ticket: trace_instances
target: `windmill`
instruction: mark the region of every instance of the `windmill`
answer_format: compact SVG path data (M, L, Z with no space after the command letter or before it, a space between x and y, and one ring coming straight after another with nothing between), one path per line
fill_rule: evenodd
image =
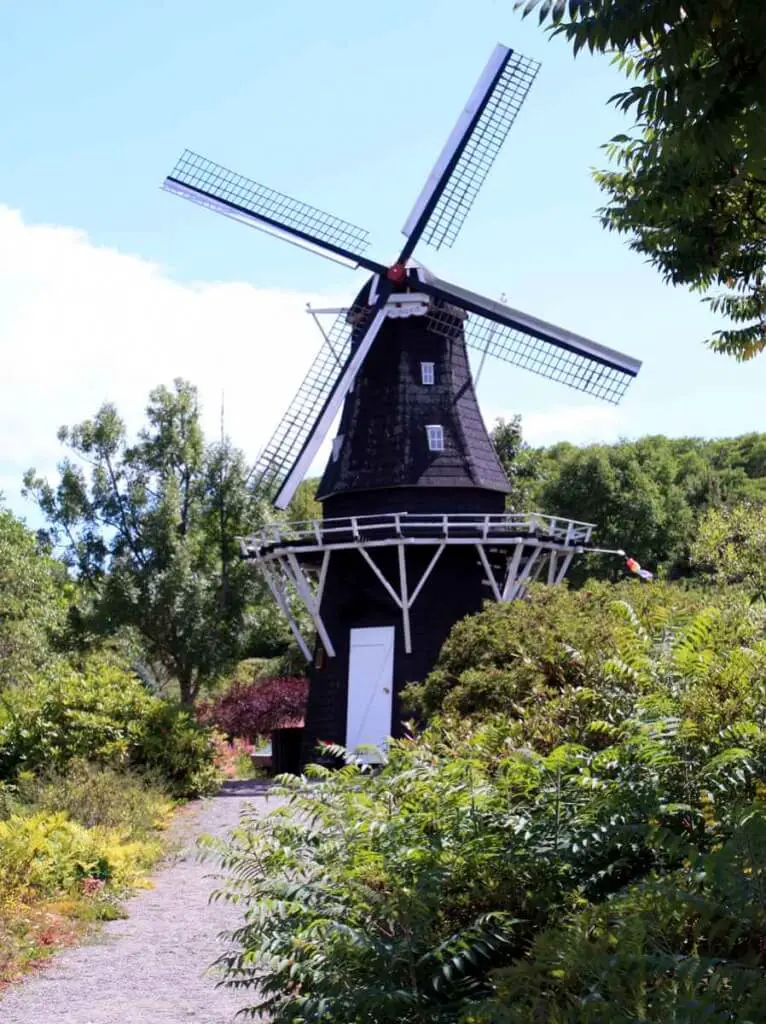
M514 365L616 404L641 366L639 361L535 317L441 279L414 261L415 248L421 240L436 248L452 246L536 76L539 64L499 44L494 50L402 229L406 242L392 264L367 257L368 235L363 229L250 180L187 150L163 185L167 191L352 268L362 268L372 274L348 309L339 310L292 404L257 459L254 471L258 484L280 510L286 508L340 413L340 423L317 494L324 512L321 521L270 526L243 542L243 554L255 562L288 620L310 666L311 683L303 755L309 756L317 738L374 749L400 728L399 691L406 682L425 678L454 622L480 608L484 599L509 600L522 595L532 579L561 582L575 554L590 543L593 524L504 512L509 486L480 414L465 346ZM290 608L295 593L305 605L316 631L315 641L305 635Z

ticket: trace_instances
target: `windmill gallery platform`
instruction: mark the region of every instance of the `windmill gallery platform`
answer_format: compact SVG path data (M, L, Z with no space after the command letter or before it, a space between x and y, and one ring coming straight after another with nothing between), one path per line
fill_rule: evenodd
M317 521L271 525L242 541L242 553L264 578L306 658L311 682L303 748L304 761L313 757L318 739L373 750L401 731L400 691L407 682L422 680L432 668L453 625L489 599L500 601L521 598L532 580L561 583L576 553L589 548L594 524L506 512L509 483L490 440L478 403L467 349L479 351L478 377L488 357L509 363L616 404L640 369L639 360L435 276L413 260L421 239L435 248L452 245L535 79L539 65L502 45L496 46L402 230L406 240L396 260L389 265L366 257L367 232L186 151L163 186L167 191L352 268L362 268L372 275L347 309L310 310L322 332L321 347L293 401L256 461L253 479L278 509L286 509L335 423L332 450L317 491L323 514ZM300 624L306 619L294 613L296 599L306 607L314 636ZM332 325L325 331L320 315L334 314Z
M507 601L522 597L528 584L541 579L552 585L563 580L574 556L590 543L593 525L534 514L387 514L327 519L269 526L243 541L243 555L252 560L262 574L308 662L312 663L305 756L316 738L345 743L350 749L382 744L403 716L396 697L407 682L424 678L433 665L446 635L457 620L479 610L484 600ZM309 613L317 638L305 635L290 605L293 594L299 595Z

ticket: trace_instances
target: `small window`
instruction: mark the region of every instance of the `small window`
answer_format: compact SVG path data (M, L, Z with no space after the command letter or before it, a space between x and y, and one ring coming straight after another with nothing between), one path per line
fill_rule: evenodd
M432 362L421 362L421 383L424 385L433 385L435 380L434 368L435 364Z
M444 451L444 440L443 427L440 425L427 425L426 430L429 450L434 451Z
M333 462L337 462L341 449L343 443L344 435L340 434L335 437L332 442L332 458Z

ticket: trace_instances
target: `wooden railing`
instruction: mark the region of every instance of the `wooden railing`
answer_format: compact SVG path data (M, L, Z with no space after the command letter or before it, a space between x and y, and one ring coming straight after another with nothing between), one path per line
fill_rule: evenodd
M525 535L572 547L589 543L595 525L537 513L479 514L471 513L427 514L402 512L295 522L270 524L242 541L246 553L282 546L331 546L335 543L360 542L401 538L432 538L436 541L455 539L471 539L479 541L502 540Z

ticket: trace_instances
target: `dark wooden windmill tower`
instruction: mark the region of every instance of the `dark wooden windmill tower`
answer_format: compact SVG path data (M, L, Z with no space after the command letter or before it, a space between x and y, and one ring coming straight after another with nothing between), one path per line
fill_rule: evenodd
M493 449L478 407L466 346L514 364L611 402L619 401L641 362L434 276L411 259L420 239L438 248L453 243L537 73L538 64L498 44L402 229L407 242L390 266L363 256L368 240L363 230L269 189L187 151L164 183L164 189L372 275L350 308L339 311L304 382L256 464L256 478L280 510L286 507L340 413L339 425L317 494L323 509L322 521L273 525L243 542L243 552L262 572L309 663L311 684L303 755L309 758L318 739L374 748L401 729L398 695L405 682L424 679L453 623L479 609L485 599L510 600L521 595L532 579L561 582L575 554L589 544L593 525L536 515L504 513L508 482ZM305 604L316 631L315 638L305 636L293 611L296 597Z

